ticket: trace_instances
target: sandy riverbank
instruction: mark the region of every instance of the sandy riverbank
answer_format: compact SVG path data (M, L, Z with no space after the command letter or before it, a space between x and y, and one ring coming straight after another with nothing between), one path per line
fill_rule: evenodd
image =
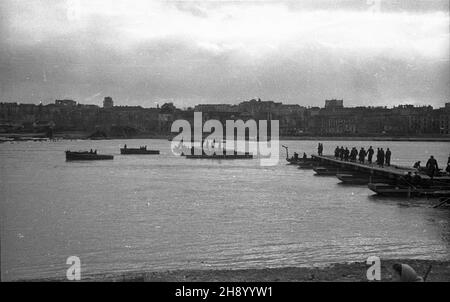
M184 270L157 272L149 272L139 271L102 274L83 276L82 281L96 282L100 282L104 281L109 282L166 282L321 282L325 281L338 282L367 282L366 273L368 266L365 262L358 262L356 263L342 263L334 264L322 267L292 267L260 269L222 270ZM392 264L397 262L408 264L414 268L418 274L423 276L431 264L432 268L426 282L450 282L450 261L424 260L408 260L381 260L381 275L382 281L392 281ZM31 281L66 281L63 279L40 279Z

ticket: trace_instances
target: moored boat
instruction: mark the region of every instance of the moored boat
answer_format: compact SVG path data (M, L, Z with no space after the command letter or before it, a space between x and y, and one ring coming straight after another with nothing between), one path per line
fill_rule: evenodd
M191 159L216 159L220 160L225 159L223 160L243 159L253 159L253 154L247 153L243 154L229 154L215 155L217 154L209 155L205 154L201 155L186 155L186 158Z
M337 169L333 167L329 167L317 166L318 167L313 167L313 171L317 174L315 175L324 176L335 176L340 172L344 172L341 170Z
M87 151L80 151L76 152L72 151L65 151L67 161L82 160L112 160L113 156L111 155L97 154L97 152Z
M310 158L298 158L292 157L290 158L286 158L286 161L290 164L295 165L304 164L315 163L316 161L314 159Z
M312 167L312 163L314 163L317 161L316 160L310 157L310 158L307 157L305 152L302 157L299 157L299 154L296 152L293 153L295 154L291 157L289 157L289 151L287 146L282 145L282 147L286 149L286 160L289 164L294 165L302 165L309 168L310 167Z
M140 154L144 154L155 155L160 154L160 151L158 150L148 150L146 146L138 148L129 148L125 146L124 148L120 148L120 153L123 155Z
M345 184L362 185L366 185L370 183L378 183L391 184L395 184L395 180L387 178L384 178L371 176L367 174L362 174L342 173L337 173L336 176L341 182Z
M341 182L346 184L363 185L368 184L370 181L368 177L358 176L352 174L338 173L337 172L336 176Z
M368 186L369 189L380 195L404 197L422 196L437 197L450 197L450 186L439 186L419 187L405 186L385 184L375 183L369 183Z

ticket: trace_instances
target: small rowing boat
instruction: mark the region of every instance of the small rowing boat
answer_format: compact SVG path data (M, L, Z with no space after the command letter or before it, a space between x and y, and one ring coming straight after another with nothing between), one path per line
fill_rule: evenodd
M78 161L91 160L112 160L114 156L110 155L107 155L97 154L97 152L87 151L80 151L76 152L72 151L67 151L65 152L66 156L66 160L69 161L73 161L80 160Z
M298 158L292 157L290 158L286 158L286 160L289 164L294 165L307 164L311 163L315 163L316 161L314 159L310 158Z
M338 169L337 169L334 167L325 167L321 166L323 167L313 167L313 171L319 176L335 176L339 173L341 172L341 173L345 171Z
M129 148L125 147L120 149L120 153L123 155L134 155L138 154L140 155L144 154L151 155L155 155L160 154L160 151L158 150L148 150L146 146L145 147L135 148Z
M336 176L341 182L345 184L360 185L366 185L370 183L378 183L391 184L395 184L395 180L393 179L377 177L371 176L367 174L361 174L341 173L337 173Z
M315 159L306 157L306 154L304 153L303 157L299 157L299 154L296 152L294 152L294 156L290 157L289 156L289 151L287 146L283 145L281 146L286 149L286 160L289 164L294 165L301 165L309 168L312 167L311 163L315 163L316 161Z
M439 197L450 197L450 186L440 186L418 187L406 186L375 183L369 183L368 188L373 191L379 195L406 197L418 196Z
M246 154L229 154L215 155L217 154L209 155L205 154L201 155L186 155L185 157L189 159L208 159L225 160L244 159L253 159L253 155L249 153L244 153Z

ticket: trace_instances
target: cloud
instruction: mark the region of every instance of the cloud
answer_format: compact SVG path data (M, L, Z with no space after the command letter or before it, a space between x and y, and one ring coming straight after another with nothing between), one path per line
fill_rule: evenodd
M173 100L180 106L194 105L201 102L232 102L258 96L262 98L302 104L322 104L324 98L337 97L346 99L346 104L389 104L393 102L429 103L442 106L449 94L449 15L441 9L442 1L433 2L428 6L408 6L401 0L404 10L390 8L376 13L361 7L361 2L345 1L338 7L335 1L303 1L303 6L292 2L231 2L111 1L10 1L2 1L2 33L0 71L0 96L2 101L21 100L31 102L67 97L83 100L101 91L114 97L119 105L127 99L130 104L153 105L155 100Z

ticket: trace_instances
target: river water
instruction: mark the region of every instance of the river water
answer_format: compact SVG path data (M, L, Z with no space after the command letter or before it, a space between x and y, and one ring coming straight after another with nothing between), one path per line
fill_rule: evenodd
M261 167L258 159L221 161L194 160L173 156L168 140L108 140L104 141L72 141L4 143L0 145L1 175L1 280L53 277L65 277L67 268L66 260L70 255L81 258L82 274L89 274L138 270L156 271L179 269L257 268L319 265L336 262L363 261L372 255L387 258L450 259L450 212L445 209L434 209L429 206L434 202L424 199L409 200L376 197L366 186L341 186L335 177L316 177L311 170L300 170L281 159L277 166ZM332 154L336 145L388 147L393 151L392 163L411 166L417 159L425 163L429 155L434 155L440 164L445 164L450 150L448 143L430 142L324 142L324 154ZM92 149L105 154L115 154L114 161L65 162L64 150ZM161 150L160 156L119 155L119 147L126 143L130 147L142 145ZM316 150L317 141L284 141L293 150L310 153Z

